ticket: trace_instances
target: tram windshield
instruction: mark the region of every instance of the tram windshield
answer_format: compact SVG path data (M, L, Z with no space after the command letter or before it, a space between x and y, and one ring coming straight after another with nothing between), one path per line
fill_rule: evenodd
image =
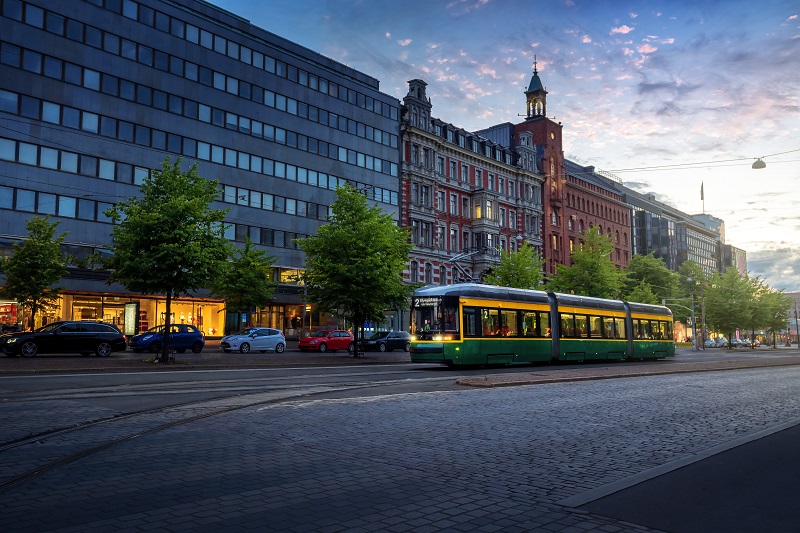
M456 338L458 336L459 326L458 307L457 300L448 303L448 299L425 297L427 298L414 297L412 303L412 333L420 340L440 340Z

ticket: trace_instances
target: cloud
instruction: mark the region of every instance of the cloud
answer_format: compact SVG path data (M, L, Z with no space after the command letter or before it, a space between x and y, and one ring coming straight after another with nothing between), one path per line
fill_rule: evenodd
M399 45L404 47L409 45L414 41L411 39L402 39L404 40L399 40L397 41Z
M765 279L770 286L776 289L782 289L788 292L800 292L800 251L796 247L784 242L767 243L767 247L761 250L754 251L747 254L747 265L751 275L760 276Z
M644 54L648 54L653 53L658 49L646 43L641 45L637 49L640 53Z
M633 28L623 24L624 25L614 28L611 29L611 34L627 34L634 30L636 28Z

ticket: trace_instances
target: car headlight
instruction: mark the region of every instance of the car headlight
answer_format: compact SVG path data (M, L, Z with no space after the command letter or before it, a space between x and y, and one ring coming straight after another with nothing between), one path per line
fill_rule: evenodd
M13 337L7 341L8 344L15 343L19 340L17 339L19 338Z

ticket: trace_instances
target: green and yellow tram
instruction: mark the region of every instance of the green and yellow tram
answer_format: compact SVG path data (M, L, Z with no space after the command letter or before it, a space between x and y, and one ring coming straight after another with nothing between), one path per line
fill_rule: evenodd
M675 346L672 331L672 313L667 307L565 294L468 283L418 289L412 299L411 325L412 331L411 356L412 362L445 364L450 366L525 363L574 360L579 361L626 359L657 359L674 356Z

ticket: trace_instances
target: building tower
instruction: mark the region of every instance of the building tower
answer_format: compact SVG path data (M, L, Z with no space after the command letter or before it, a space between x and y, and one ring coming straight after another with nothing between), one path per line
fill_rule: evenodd
M547 117L546 112L546 91L539 77L535 62L532 78L526 91L526 120L515 126L516 145L521 145L523 141L522 137L525 132L530 132L530 140L537 148L537 155L542 158L536 163L547 181L543 187L542 202L543 212L541 233L543 243L542 254L545 259L545 273L553 275L557 264L567 264L567 256L564 215L562 211L566 178L564 167L564 156L562 146L562 125Z

